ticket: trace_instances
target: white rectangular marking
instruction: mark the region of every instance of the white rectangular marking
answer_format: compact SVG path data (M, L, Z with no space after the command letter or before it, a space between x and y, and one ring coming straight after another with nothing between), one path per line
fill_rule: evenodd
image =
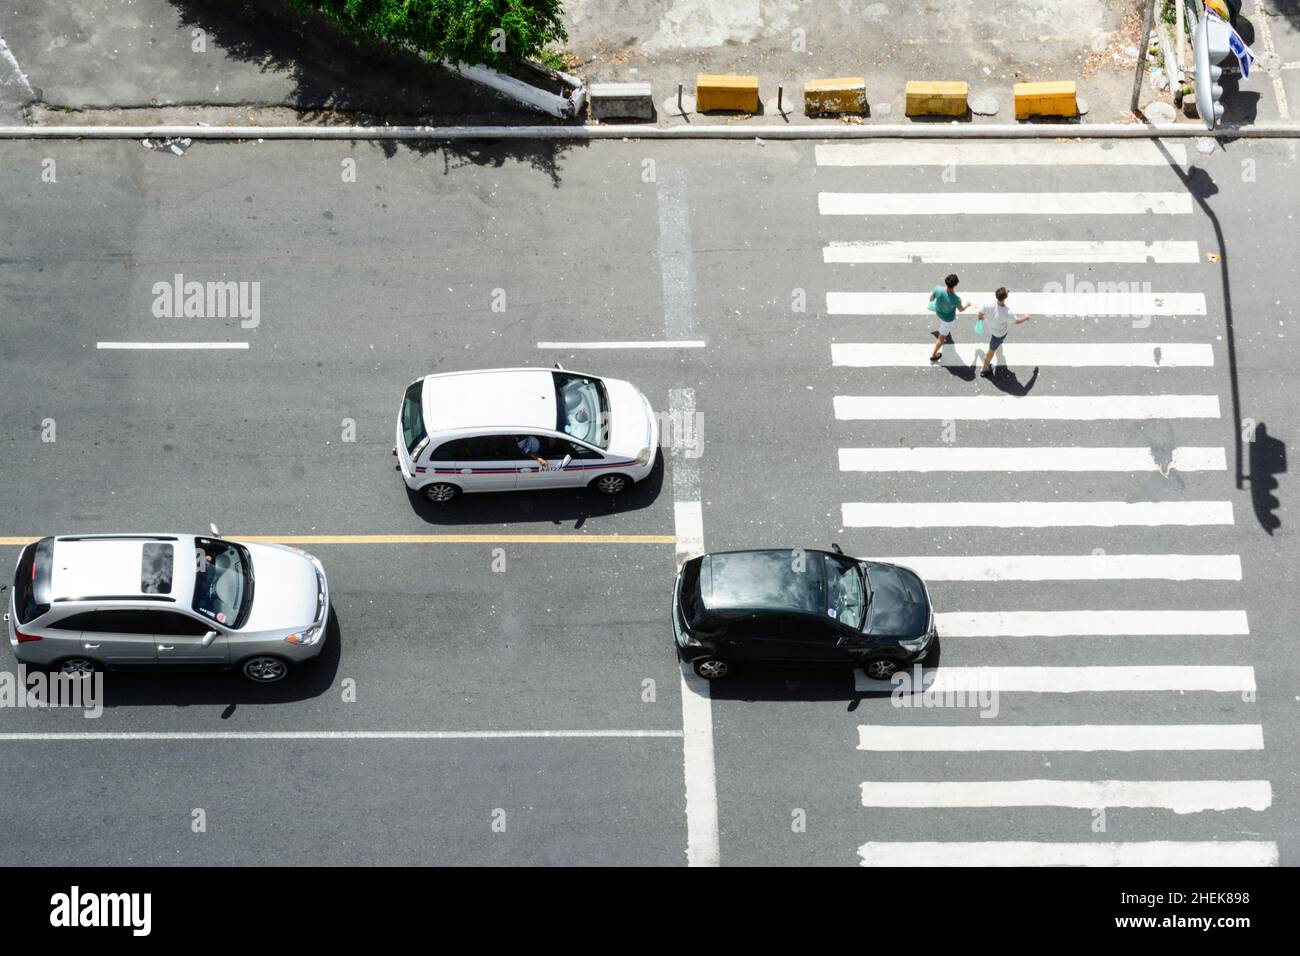
M1039 141L1006 141L1000 142L955 140L942 143L926 142L886 142L818 144L815 149L816 165L849 167L862 166L1042 166L1115 165L1167 167L1174 164L1185 167L1187 160L1186 147L1181 144L1157 144L1147 140L1050 143Z
M822 192L817 195L821 215L888 216L1019 215L1159 215L1189 214L1192 210L1192 196L1186 192L1058 192L1024 193L981 192L959 193L940 192L902 193Z
M183 731L159 732L0 732L0 742L11 741L85 742L90 741L187 741L220 740L456 740L505 739L614 738L681 738L681 732L673 730L505 730L501 731L213 731L191 732Z
M641 341L570 342L561 342L539 341L536 347L540 349L569 350L608 350L631 349L683 349L704 348L707 344L702 340L645 340Z
M1214 365L1213 347L1207 343L1047 343L1014 341L1000 347L997 359L1001 364L1015 364L1019 366L1168 368L1175 367L1210 367ZM863 368L901 367L920 368L931 366L929 345L912 343L838 343L832 345L833 366ZM986 350L985 340L944 346L943 364L973 365L982 360Z
M948 471L971 472L1159 472L1226 471L1226 453L1222 447L1177 447L1166 461L1158 462L1153 449L1140 447L1061 447L1057 446L993 447L932 446L915 448L839 448L839 469L850 472L937 472Z
M1148 394L1144 395L1095 395L1079 396L1037 395L1023 396L995 395L951 396L927 395L885 396L834 396L833 404L837 420L1016 420L1037 419L1095 421L1198 418L1215 419L1220 417L1219 399L1217 395Z
M227 350L249 349L249 342L245 341L241 342L123 342L101 341L96 343L96 348L106 350Z
M1006 304L1017 314L1079 318L1110 317L1129 318L1138 317L1203 316L1207 314L1205 295L1199 292L1176 292L1164 293L1131 291L1132 283L1114 281L1110 290L1068 290L1044 292L1011 292ZM913 316L930 315L927 307L929 290L914 292L828 292L826 296L827 312L831 315L881 316ZM963 300L972 302L972 309L994 302L993 292L963 292ZM1019 327L1014 334L1024 334Z
M1264 841L1210 841L1117 843L1109 842L1069 843L1017 842L867 842L858 849L862 866L893 867L1021 867L1072 866L1105 867L1263 867L1280 865L1277 843Z
M937 628L942 637L1130 636L1241 636L1250 634L1246 612L1242 610L1065 610L1045 611L940 612L935 614Z
M1233 525L1234 521L1231 501L1160 501L1138 502L1101 501L1021 501L850 502L842 504L842 520L845 527L898 528L954 527L1088 527Z
M1241 561L1239 555L1157 554L1088 554L1084 555L1018 555L906 556L869 559L898 564L912 569L928 581L1057 581L1080 580L1213 580L1242 581Z
M1198 247L1195 241L1062 240L958 241L912 241L872 240L831 242L823 250L824 263L877 263L881 264L928 263L1193 263L1198 261Z
M1031 779L1027 780L954 781L871 781L860 784L863 807L915 808L1067 807L1081 809L1108 807L1157 808L1170 810L1177 814L1244 809L1263 811L1272 805L1271 783L1265 780L1193 780L1189 781L1063 780Z
M1246 751L1263 749L1262 724L1074 725L1011 725L984 723L968 725L859 725L859 750L878 752L983 752L1056 751L1067 752L1117 751L1130 752L1153 751Z
M1247 665L1117 665L1113 666L945 666L923 672L920 688L914 680L909 687L899 691L891 680L872 680L860 671L855 671L856 690L862 693L883 692L917 696L962 695L1001 693L1059 693L1195 691L1230 693L1254 692L1256 688L1254 669ZM905 672L911 678L915 669Z

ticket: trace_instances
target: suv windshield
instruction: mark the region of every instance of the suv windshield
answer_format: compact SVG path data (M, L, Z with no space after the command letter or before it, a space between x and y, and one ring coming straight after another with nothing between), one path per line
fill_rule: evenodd
M609 408L605 387L599 379L567 372L552 372L554 378L557 402L557 430L604 449L609 447Z
M423 379L409 386L405 393L401 413L401 424L404 444L409 455L414 456L418 445L427 437L423 420L422 407Z
M230 542L196 537L196 571L193 610L229 628L238 629L246 620L251 610L254 584L250 557L245 548Z
M846 626L861 630L865 617L867 598L862 574L856 563L837 558L830 555L825 555L828 607L835 612L836 618Z

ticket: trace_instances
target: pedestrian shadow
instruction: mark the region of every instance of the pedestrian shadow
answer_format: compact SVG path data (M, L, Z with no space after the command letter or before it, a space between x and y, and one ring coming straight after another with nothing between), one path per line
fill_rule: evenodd
M951 364L944 363L943 367L949 374L966 382L973 382L976 377L976 370L974 365L969 365L957 363Z
M1018 397L1022 397L1028 395L1035 385L1039 375L1039 367L1035 367L1028 380L1022 382L1013 370L1003 365L993 367L992 375L987 378L995 388L1006 394Z

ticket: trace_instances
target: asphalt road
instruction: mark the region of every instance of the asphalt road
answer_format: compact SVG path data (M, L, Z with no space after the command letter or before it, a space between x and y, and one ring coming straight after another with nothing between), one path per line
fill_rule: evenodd
M952 145L952 169L891 143L834 164L811 143L609 143L585 147L486 144L452 153L368 144L197 144L181 158L127 144L6 143L0 171L0 232L1 561L15 560L17 539L51 533L220 527L228 535L444 535L438 542L311 544L329 572L337 624L320 664L271 689L232 676L108 675L104 716L0 708L0 859L7 863L686 863L688 851L726 864L955 862L954 843L977 842L984 857L1019 853L1018 842L1151 854L1154 840L1187 845L1200 862L1297 860L1296 666L1289 647L1297 565L1288 511L1297 483L1280 473L1280 526L1266 530L1235 460L1242 422L1258 439L1241 447L1245 475L1291 441L1292 373L1284 348L1296 312L1294 143L1241 142L1136 166L1127 148L1085 162L1031 163L1012 145L986 163ZM995 720L971 708L904 708L845 673L739 674L702 709L673 659L667 601L683 536L680 500L699 493L704 548L840 545L859 556L989 559L928 574L942 625L938 668L1038 667L1028 690L1003 692ZM389 453L401 388L427 371L553 363L635 381L661 410L693 393L701 456L666 447L664 469L620 501L566 493L470 498L440 510L407 495ZM951 268L972 294L1006 283L1017 298L1080 282L1128 282L1106 305L1123 314L1133 296L1188 295L1170 315L1035 316L1005 346L1011 374L983 381L952 355L929 368L929 314L889 315L885 299L839 300L838 293L903 293L914 304ZM919 247L845 246L843 256L903 261L826 262L830 243L1068 241L1182 243L1169 262L971 262L973 246L918 263ZM1159 785L1152 806L1130 806L1133 787L1068 805L1011 806L994 781L1187 782L1203 804L1224 780L1222 808L1188 809ZM153 285L187 278L259 283L259 320L155 317ZM972 396L998 397L1018 415L1073 397L1164 409L1154 418L1091 420L1070 402L1067 416L994 419ZM1208 449L1209 470L1138 470L1119 455L1061 449L1144 448L1165 465L1179 448ZM986 751L985 728L1070 727L1078 750L1031 743ZM1051 447L1049 462L1022 472L988 452L974 471L951 471L954 450ZM1055 692L1044 684L1122 665L1144 670L1092 680L1164 681L1162 689ZM1160 502L1187 522L1108 527L1108 503ZM1211 555L1241 577L1170 571L1196 562L1138 558L1111 574L1110 556ZM703 340L703 349L539 349L538 343ZM102 350L97 342L248 342L246 350ZM1141 194L1166 212L1104 214L1099 192ZM840 449L874 448L886 471L841 471ZM939 448L937 470L900 471L898 449ZM1194 749L1230 724L1263 747ZM1133 724L1117 750L1080 728ZM872 193L852 215L818 193ZM188 731L178 741L66 735ZM1002 213L958 211L1016 193ZM966 527L984 502L1013 510ZM908 729L936 728L929 745L902 740ZM1213 364L1174 368L1164 356L1205 357ZM1141 727L1175 727L1170 745ZM1048 557L1087 558L1061 573ZM291 731L306 737L223 736Z

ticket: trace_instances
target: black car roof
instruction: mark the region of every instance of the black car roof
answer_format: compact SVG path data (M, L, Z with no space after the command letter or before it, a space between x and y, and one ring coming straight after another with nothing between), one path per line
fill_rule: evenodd
M703 556L699 574L699 595L704 608L710 611L746 610L781 611L816 614L824 613L824 570L821 551L787 550L756 550L713 553Z

